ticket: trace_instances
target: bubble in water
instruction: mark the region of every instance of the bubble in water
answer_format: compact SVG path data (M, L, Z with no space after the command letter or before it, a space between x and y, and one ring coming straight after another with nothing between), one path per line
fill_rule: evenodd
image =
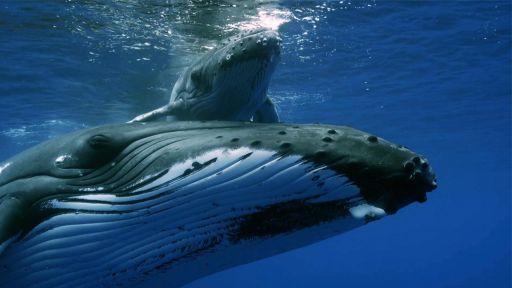
M231 54L227 54L225 59L229 61L232 55Z

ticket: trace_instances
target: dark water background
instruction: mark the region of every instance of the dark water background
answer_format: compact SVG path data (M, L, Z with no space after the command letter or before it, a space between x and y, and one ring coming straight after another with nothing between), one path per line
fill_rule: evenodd
M122 122L167 102L173 83L185 67L223 39L251 26L278 26L284 40L283 59L271 83L270 93L276 101L283 121L301 123L315 122L350 125L404 145L427 156L438 174L439 189L430 194L426 204L414 204L393 216L311 246L216 274L189 284L187 288L198 287L511 287L511 4L507 1L351 1L99 1L25 1L5 0L0 2L0 161L44 140L66 132L107 123Z

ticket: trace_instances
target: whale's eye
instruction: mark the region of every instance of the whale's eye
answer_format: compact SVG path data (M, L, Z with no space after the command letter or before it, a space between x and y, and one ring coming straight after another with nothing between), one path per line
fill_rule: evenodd
M112 141L109 137L101 134L97 134L99 135L95 135L90 138L89 137L88 143L92 149L93 148L95 150L99 150L101 149L108 148L109 145Z
M113 160L122 150L126 147L127 143L123 143L120 138L115 135L98 134L90 136L86 141L87 146L83 147L81 151L77 153L78 155L79 162L75 164L73 168L98 168Z
M129 143L122 141L122 137L114 134L97 134L85 138L82 145L77 145L76 150L71 153L59 156L55 161L56 166L62 169L95 169L103 166L116 158Z

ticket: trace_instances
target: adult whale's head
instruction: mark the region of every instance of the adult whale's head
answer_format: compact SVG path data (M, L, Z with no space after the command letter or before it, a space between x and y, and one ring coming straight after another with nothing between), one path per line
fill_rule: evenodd
M258 29L239 35L228 40L219 48L209 52L187 68L175 84L171 94L169 115L170 114L181 120L218 120L249 121L264 103L270 79L280 58L280 50L281 40L275 31L263 29Z
M15 287L109 286L144 282L153 287L162 281L171 286L177 286L214 272L297 248L330 237L392 213L411 203L425 201L425 194L436 187L435 176L426 159L406 149L364 132L342 126L265 124L230 122L158 122L111 125L84 130L43 143L0 164L0 287Z

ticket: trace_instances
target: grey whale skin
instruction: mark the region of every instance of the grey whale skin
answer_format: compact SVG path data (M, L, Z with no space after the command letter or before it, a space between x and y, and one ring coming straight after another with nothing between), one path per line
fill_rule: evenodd
M131 122L148 122L166 116L171 119L178 120L213 120L236 121L251 121L269 123L279 122L279 118L274 104L267 94L270 79L280 58L282 40L276 31L265 29L255 29L230 38L223 42L220 46L202 56L184 71L175 84L172 90L169 103L154 110L135 117Z
M371 222L414 202L426 201L426 193L437 187L434 172L425 158L405 148L364 132L343 126L268 124L214 121L210 122L158 122L109 125L80 131L42 143L0 164L0 287L62 287L135 286L139 285L177 287L209 274L307 245Z

